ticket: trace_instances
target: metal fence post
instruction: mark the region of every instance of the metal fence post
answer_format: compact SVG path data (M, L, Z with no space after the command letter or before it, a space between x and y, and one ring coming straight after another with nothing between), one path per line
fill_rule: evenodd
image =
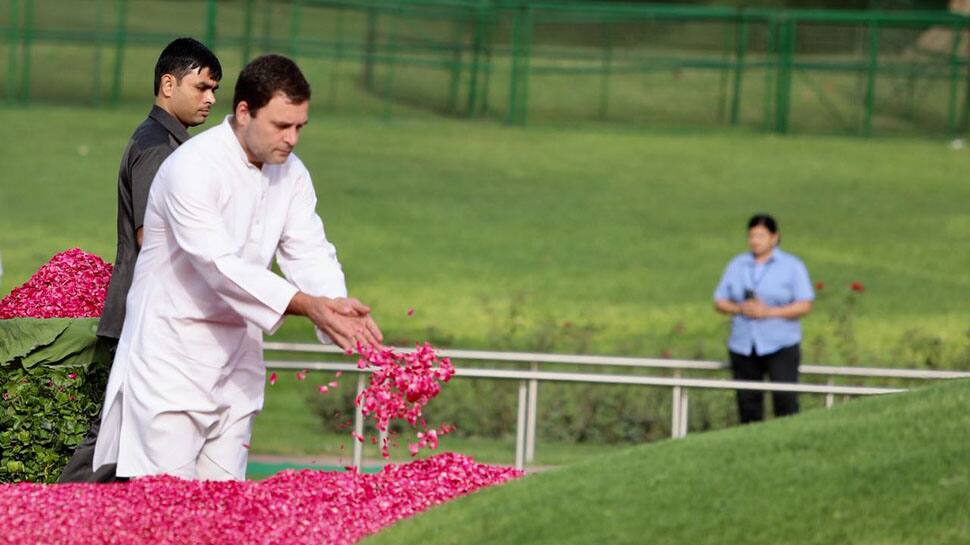
M739 119L743 76L745 59L748 45L748 27L749 23L746 15L742 13L739 19L736 36L735 63L732 98L730 113L730 122L731 126L737 126Z
M603 120L607 119L609 100L609 85L612 71L613 41L610 23L603 23L604 27L604 44L602 56L602 73L600 91L599 118Z
M481 69L482 50L484 45L484 38L486 23L487 12L484 2L480 1L475 9L474 14L475 25L470 73L468 89L468 95L466 115L472 118L475 114L475 110L478 93L478 75Z
M8 51L8 62L6 79L6 97L7 101L12 102L16 101L17 89L17 54L20 38L20 0L10 0L9 6L10 10L9 14Z
M515 468L520 470L524 469L526 423L528 388L526 380L519 381L518 400L515 461Z
M359 470L362 466L363 448L363 442L358 440L358 437L362 437L364 428L362 404L357 404L355 409L354 428L356 435L353 439L353 466ZM355 401L365 389L365 373L358 373Z
M957 131L957 104L959 69L961 61L959 57L959 48L962 35L959 23L955 23L953 29L954 37L950 57L950 89L948 105L948 132L951 137L955 135Z
M792 15L787 13L782 15L779 25L778 58L778 66L776 78L775 123L775 131L782 134L788 133L789 127L790 103L793 60L795 45L795 37L797 21Z
M33 36L33 26L34 4L33 0L25 0L24 19L22 37L21 62L21 75L20 79L21 89L20 99L21 103L29 103L31 82L30 83L31 43Z
M519 99L519 85L521 57L522 39L522 33L524 5L514 14L512 33L510 77L510 87L507 107L506 124L514 124L516 121L517 107Z
M527 416L527 423L525 443L525 461L530 463L534 461L535 453L535 448L537 417L537 413L538 379L530 379L528 383ZM539 367L537 363L531 363L531 370L538 371Z
M867 68L863 134L870 137L872 129L872 121L875 99L876 74L878 65L878 45L879 27L876 19L873 15L869 20L868 25L868 50L869 56Z
M336 106L339 74L339 70L343 60L344 36L344 6L338 5L336 9L338 10L335 17L335 48L331 71L329 95L329 101L331 110L335 110Z
M834 394L829 393L825 395L825 408L831 408L834 404ZM834 379L830 377L827 381L827 386L834 386Z
M300 31L301 10L302 0L293 0L290 5L290 18L289 33L287 45L288 54L291 58L295 58L297 55L297 50L298 38Z
M385 46L386 56L387 54L384 82L384 103L383 118L385 122L390 121L392 114L392 103L393 81L398 44L397 43L398 38L397 31L400 19L402 15L400 11L396 10L391 21L391 25L389 33L389 39Z
M365 42L365 49L363 57L363 73L362 78L366 89L373 90L374 86L374 67L377 50L379 17L379 13L376 7L368 7L367 12Z
M686 436L688 432L689 414L689 402L688 389L684 388L681 395L680 419L680 428L678 432L678 437L682 438Z
M103 21L103 0L96 0L95 5L95 33L94 37L95 45L94 65L92 87L92 104L98 107L101 103L102 96L102 43Z
M765 74L763 97L763 122L764 130L768 131L772 129L772 101L773 75L776 75L779 68L777 49L778 20L773 14L768 21L767 38L767 42L765 54L764 70Z
M217 17L217 5L216 0L207 0L206 32L205 43L210 49L215 49Z
M683 390L681 386L674 386L672 389L672 401L671 408L672 412L671 425L671 438L678 438L681 427L681 420L682 400ZM674 378L681 378L681 372L677 369L673 374Z
M458 108L458 96L460 87L464 49L463 39L464 35L464 22L463 18L460 14L455 22L454 31L451 44L452 56L450 67L450 79L448 97L447 111L456 115Z
M253 18L254 0L246 0L244 9L243 32L241 43L241 65L247 65L250 58L253 36Z
M126 32L128 0L118 0L117 7L118 12L115 33L115 53L112 88L110 101L112 105L117 105L120 100L121 93L124 53L126 38Z

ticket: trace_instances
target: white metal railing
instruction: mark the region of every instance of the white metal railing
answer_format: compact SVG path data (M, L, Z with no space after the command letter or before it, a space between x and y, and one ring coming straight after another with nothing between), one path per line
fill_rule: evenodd
M515 466L520 469L534 458L538 384L542 381L670 387L672 391L672 411L671 436L677 438L687 435L688 409L688 389L755 390L777 392L794 392L826 395L826 408L833 404L835 395L876 395L906 391L902 388L833 385L833 377L840 376L875 378L899 378L925 380L970 377L970 372L942 371L863 367L839 367L804 365L799 368L803 374L828 375L828 384L771 383L712 379L682 378L682 370L721 370L729 368L726 363L711 361L677 360L666 359L460 350L435 350L439 356L460 360L524 363L530 364L529 370L472 368L456 366L456 377L519 380ZM595 373L538 371L539 363L674 369L674 377L665 377ZM267 367L282 369L298 369L358 372L357 393L365 388L365 375L370 369L360 370L354 363L313 361L266 361ZM316 344L266 342L263 347L267 351L297 352L345 355L338 347ZM363 446L354 441L354 465L360 467ZM355 429L359 435L363 433L363 416L358 408L355 418Z

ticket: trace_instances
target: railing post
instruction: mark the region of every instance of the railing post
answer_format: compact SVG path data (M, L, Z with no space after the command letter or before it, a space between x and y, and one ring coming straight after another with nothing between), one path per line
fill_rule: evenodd
M684 388L682 392L681 398L680 421L680 428L678 437L682 438L686 436L688 432L689 414L689 403L688 389Z
M366 29L363 60L364 64L362 77L365 88L372 91L374 87L374 66L376 61L376 57L378 44L378 37L379 13L376 7L367 7Z
M525 433L526 423L528 388L526 381L519 381L518 400L516 435L515 468L520 470L524 469L525 451Z
M30 83L31 45L33 37L33 26L34 4L33 0L25 0L24 21L22 37L21 66L21 91L20 100L23 104L29 102L31 82Z
M398 11L393 14L389 34L389 40L385 45L385 49L387 57L384 78L384 103L383 118L385 122L390 121L392 114L392 99L394 71L398 45L397 42L398 39L397 32L399 20L402 16L402 12Z
M608 114L609 96L609 85L611 77L612 68L613 46L613 40L610 23L602 23L604 26L604 44L602 58L602 73L600 91L599 118L603 120L607 119Z
M531 5L522 5L516 14L513 22L512 41L512 61L511 66L510 89L506 122L510 124L526 125L527 121L528 99L528 77L532 18Z
M674 386L672 389L672 403L671 408L672 412L671 429L671 438L678 438L681 427L681 420L682 400L683 390L681 386ZM681 372L677 369L673 374L674 378L681 378Z
M827 409L832 407L834 404L834 394L828 392L825 397L825 406ZM834 386L834 378L829 377L827 381L827 386Z
M487 12L483 0L480 0L478 5L474 12L475 28L473 42L472 58L468 89L468 95L466 115L469 117L474 117L476 104L478 93L478 76L481 69L482 50L484 45L484 40Z
M128 0L119 0L117 6L118 12L115 33L115 55L113 73L112 91L110 101L114 107L120 102L123 69L124 53L126 38L127 12Z
M872 129L872 121L875 99L876 74L878 66L878 44L879 28L877 20L872 16L870 16L868 27L868 48L869 56L867 68L863 134L867 137L871 135Z
M329 104L332 111L336 109L337 94L340 71L340 67L342 63L344 54L344 6L339 5L335 7L338 10L335 17L335 47L330 79L329 100Z
M737 126L740 115L740 107L744 66L747 49L748 35L748 18L743 12L739 19L736 36L735 66L731 107L730 112L730 122L731 126Z
M460 87L464 49L463 36L464 38L464 25L466 21L459 15L455 25L451 46L452 52L452 57L450 65L450 78L447 111L452 114L457 114L458 108L458 98Z
M778 56L778 63L776 87L775 116L775 131L781 134L787 133L789 129L790 103L792 74L797 24L797 20L787 13L782 15L779 25Z
M6 100L11 103L15 102L17 93L17 52L20 39L20 15L19 8L21 0L9 0L9 6L10 10L9 14L8 51L8 62L6 79Z
M528 383L527 417L525 461L529 463L534 462L537 419L537 411L538 379L530 379ZM531 371L538 371L539 367L537 363L531 363Z
M959 48L962 36L959 23L954 23L953 32L954 37L950 57L950 89L948 105L948 132L951 137L956 135L957 129L957 104L959 69L960 65Z
M290 7L290 22L287 46L288 55L292 58L296 58L297 54L297 44L300 31L301 10L302 2L301 0L292 0Z
M205 42L208 47L215 50L217 16L217 5L216 0L207 0L206 34Z
M363 436L364 426L362 404L357 404L355 410L354 429L357 435L353 439L353 466L359 471L362 465L363 449L363 443L356 438ZM365 382L366 378L364 373L358 373L355 401L365 389Z
M772 103L773 73L776 78L779 67L777 49L778 20L773 14L768 21L767 38L767 42L765 54L765 67L764 74L765 76L763 98L763 126L765 131L771 130L772 126Z
M245 66L250 60L253 35L253 18L254 0L246 0L244 9L243 32L241 47L241 64Z

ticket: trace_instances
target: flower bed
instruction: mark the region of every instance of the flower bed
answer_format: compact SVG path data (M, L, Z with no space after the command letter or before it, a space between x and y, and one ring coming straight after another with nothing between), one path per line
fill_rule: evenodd
M26 282L0 301L0 482L36 481L53 482L99 412L110 362L110 353L98 340L95 333L112 271L111 266L96 256L76 248L55 255Z
M32 484L0 485L0 543L34 544L41 543L50 545L88 543L137 545L240 544L351 544L395 522L462 495L521 476L521 471L481 464L459 454L447 453L404 464L391 464L373 476L356 472L284 471L262 482L199 482L167 477L148 477L111 485L44 485Z

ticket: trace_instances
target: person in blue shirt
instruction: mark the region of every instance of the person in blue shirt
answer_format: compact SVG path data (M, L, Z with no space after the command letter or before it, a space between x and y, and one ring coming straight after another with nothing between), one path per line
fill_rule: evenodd
M768 214L757 214L748 221L748 244L750 251L738 255L729 262L714 293L716 311L732 316L730 336L727 343L733 376L736 380L763 381L766 374L775 382L798 382L799 375L801 331L800 319L811 311L815 295L807 268L799 258L778 248L780 237L776 220ZM761 421L764 417L763 391L739 390L736 395L741 423ZM775 417L798 413L798 398L794 392L774 392L772 398Z

